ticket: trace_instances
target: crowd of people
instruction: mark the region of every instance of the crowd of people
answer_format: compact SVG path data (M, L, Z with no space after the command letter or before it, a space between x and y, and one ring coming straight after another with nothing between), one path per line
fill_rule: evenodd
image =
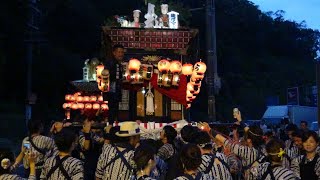
M84 117L83 127L79 129L62 122L54 122L48 136L44 136L42 122L37 120L30 120L28 124L29 134L22 141L21 151L16 158L12 151L5 147L0 147L0 180L6 180L27 179L32 180L41 179L56 180L60 179L73 180L118 180L164 180L168 179L183 180L195 179L199 180L216 179L221 180L242 179L249 180L254 179L283 180L296 179L307 180L320 179L319 139L317 133L307 129L306 121L301 123L301 128L289 123L284 127L286 136L270 131L264 132L260 126L253 125L248 127L242 121L240 112L234 115L236 120L234 125L230 127L230 131L225 128L220 131L206 123L200 123L196 126L187 125L178 130L171 126L164 126L159 135L159 139L145 139L141 137L142 132L139 127L139 123L134 121L122 122L120 126L108 126L103 129L93 129L92 125L95 121ZM25 170L23 174L15 175L15 170L22 165Z

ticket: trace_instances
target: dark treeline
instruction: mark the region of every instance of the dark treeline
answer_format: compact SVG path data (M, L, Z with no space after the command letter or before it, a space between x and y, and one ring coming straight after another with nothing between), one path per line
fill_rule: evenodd
M219 120L230 120L232 107L239 106L243 109L246 118L259 119L265 109L265 99L269 96L278 96L281 103L286 103L286 87L315 84L315 68L314 61L316 49L319 48L319 32L306 28L305 22L296 22L285 20L283 11L263 13L253 4L246 0L216 0L217 51L219 75L222 80L222 88L217 96L217 116ZM42 39L41 43L35 44L33 53L34 57L33 66L33 90L38 96L39 109L49 116L57 115L64 97L67 81L81 79L83 63L86 58L99 57L101 42L101 27L110 16L117 15L127 15L131 17L132 10L145 8L145 0L119 0L115 1L89 0L79 0L75 1L67 0L40 0L40 8L42 12L40 28ZM1 99L8 103L24 104L26 91L26 54L24 41L27 16L27 2L22 0L2 1L0 16L0 89ZM204 7L204 1L184 0L171 0L170 3L179 3L186 8L182 14L186 15L183 21L191 27L200 29L200 57L205 59L205 10L188 12L188 8L195 8ZM206 91L203 87L202 92L194 103L191 113L194 120L205 117L207 112Z

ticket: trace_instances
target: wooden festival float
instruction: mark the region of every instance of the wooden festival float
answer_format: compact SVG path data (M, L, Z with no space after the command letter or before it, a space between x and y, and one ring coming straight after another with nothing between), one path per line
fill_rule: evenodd
M142 28L135 23L131 27L125 26L122 21L121 27L114 27L106 26L102 27L102 51L107 58L111 53L113 44L122 44L126 50L125 57L129 60L122 63L123 74L122 75L122 100L119 104L118 121L139 120L143 122L153 122L153 128L160 127L165 123L171 123L175 121L185 119L185 112L199 93L206 69L206 64L200 61L193 64L187 62L189 56L188 52L195 42L195 38L198 34L198 30L185 28L172 28L163 26L154 28ZM100 107L107 111L108 109L108 102L103 99L102 92L109 92L109 72L98 59L85 60L85 65L83 69L83 79L70 82L71 92L65 96L66 102L62 105L66 112L66 119L70 118L70 111L82 109L88 114L94 114ZM171 24L170 15L167 24ZM146 123L146 128L150 128L150 124ZM135 10L133 16L139 11ZM175 22L177 19L177 14L173 13L176 17Z

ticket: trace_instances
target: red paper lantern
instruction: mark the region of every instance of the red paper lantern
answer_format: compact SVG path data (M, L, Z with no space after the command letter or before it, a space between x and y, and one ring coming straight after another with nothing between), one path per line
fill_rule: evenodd
M103 102L103 96L99 96L98 99L99 102Z
M97 101L97 97L95 96L90 96L90 101L93 102Z
M65 96L65 100L67 101L71 101L73 95L69 94L68 94L66 95Z
M206 64L200 61L201 62L197 62L194 66L193 71L200 75L204 75L206 71L207 67L206 68Z
M83 97L82 96L78 96L77 98L77 102L82 102L83 101Z
M78 109L78 104L74 103L71 105L71 108L75 110Z
M135 73L135 72L139 71L141 63L138 59L130 59L129 61L128 68L131 72Z
M200 81L204 78L204 74L198 74L197 72L193 71L191 76L191 80L194 82L197 81L201 80Z
M96 103L94 103L92 107L92 109L95 109L96 110L100 108L100 104Z
M188 84L187 82L187 90L191 93L193 94L194 90L194 85L193 84L189 82Z
M175 86L179 86L180 79L180 75L178 74L174 74L172 80L172 85Z
M182 74L188 76L192 74L193 69L193 65L191 64L184 64L182 67Z
M84 104L82 103L78 103L78 109L84 109Z
M180 62L178 61L172 61L170 65L170 71L173 73L180 73L182 70L182 66Z
M102 75L101 74L101 73L104 69L104 65L98 65L96 68L96 75L97 77Z
M165 60L160 60L158 63L158 68L159 72L163 73L167 73L169 71L170 67L170 62L169 61L164 59Z
M92 104L90 103L86 103L85 105L85 109L92 109Z
M105 110L109 109L108 108L108 105L106 104L101 104L101 108Z
M90 101L90 97L88 96L84 96L83 99L84 102L89 102Z

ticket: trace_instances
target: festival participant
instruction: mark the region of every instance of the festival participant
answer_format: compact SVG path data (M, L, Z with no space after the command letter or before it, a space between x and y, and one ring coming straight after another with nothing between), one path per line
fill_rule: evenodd
M22 142L22 149L27 143L29 147L30 145L30 151L34 152L36 157L36 176L38 180L40 177L41 171L43 167L43 164L46 159L53 154L55 147L55 145L53 139L45 136L42 136L41 134L43 130L43 125L41 121L37 120L29 120L28 123L29 136L24 138ZM15 162L13 166L17 167L23 159L24 166L25 170L25 177L28 177L29 171L29 165L28 156L25 156L25 154L22 150L16 159Z
M0 151L0 180L27 180L17 175L11 173L12 165L12 164L14 160L14 155L10 150L5 148L1 148ZM35 153L23 147L21 151L22 152L26 154L27 154L30 170L28 180L32 180L36 180L36 164L35 166L36 158Z
M140 146L136 148L133 159L136 165L136 179L139 180L157 180L150 177L150 173L152 172L156 165L155 153L152 148L146 145L140 145Z
M229 169L229 165L227 163L226 156L225 158L224 154L218 152L214 153L213 150L213 144L209 135L207 132L202 131L197 134L196 143L200 149L201 150L202 158L202 162L199 168L198 169L199 171L205 173L203 174L207 174L215 179L224 180L228 180L232 179Z
M254 179L254 178L257 174L257 167L260 163L265 162L266 156L265 147L264 149L263 133L260 127L258 126L254 126L246 127L245 130L245 145L240 144L236 142L233 142L222 135L217 133L215 130L211 129L209 125L206 123L200 123L199 126L202 126L203 129L206 129L211 132L213 138L217 139L218 141L223 142L226 147L230 148L231 152L242 158L242 162L244 173L245 179L248 180ZM236 115L236 119L239 121L235 123L237 124L241 124L241 115L239 110L237 114Z
M106 180L111 180L115 179L122 180L126 180L131 179L129 178L135 174L133 173L135 164L133 160L134 150L139 144L140 140L140 130L139 125L135 122L123 122L120 127L120 131L115 134L119 137L117 143L111 144L104 144L101 154L98 161L95 175L97 180L101 179Z
M258 165L258 172L257 179L266 180L296 180L296 177L293 171L282 166L283 156L285 154L284 147L284 143L281 141L277 139L271 139L266 145L267 156L269 162L266 162Z
M181 166L183 170L183 174L182 175L175 178L174 180L189 180L193 179L202 180L210 180L214 178L208 175L198 171L198 169L200 166L202 161L200 148L196 145L190 143L183 146L180 153L179 158L181 165Z
M162 159L166 161L167 160L173 156L176 152L176 150L174 146L174 141L177 135L177 131L171 126L164 126L161 132L160 133L160 139L163 144L158 151L157 155Z
M302 144L303 133L301 130L297 130L291 133L291 135L292 141L289 142L291 143L286 145L290 145L289 146L285 148L285 152L283 164L285 167L290 168L292 160L297 157L304 153L303 145Z
M84 180L84 172L83 163L79 160L75 158L71 157L71 153L77 145L78 140L77 139L77 134L70 129L64 127L59 133L55 134L54 139L56 145L58 150L58 155L48 158L45 162L42 171L40 179L43 180L58 180L56 179L63 180Z
M305 133L302 140L303 142L303 147L305 151L306 154L293 159L291 166L291 169L296 175L298 177L302 180L316 180L320 179L320 160L319 155L316 151L317 148L319 144L319 138L316 132L310 131L306 133Z

